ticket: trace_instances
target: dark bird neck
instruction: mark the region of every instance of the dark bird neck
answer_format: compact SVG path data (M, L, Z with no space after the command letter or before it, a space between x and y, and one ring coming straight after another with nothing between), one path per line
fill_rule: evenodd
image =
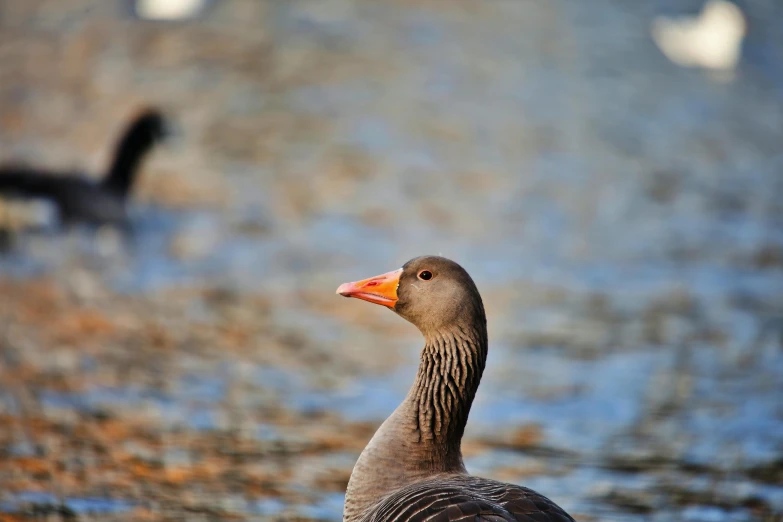
M364 514L390 493L413 482L442 474L465 473L461 450L461 441L471 408L485 365L487 353L487 333L483 307L479 307L478 316L470 325L455 325L446 331L427 334L416 379L405 400L381 426L361 455L352 473L347 490L344 517L345 522L361 521Z
M160 122L157 115L145 114L134 121L128 128L116 147L113 162L103 182L104 187L119 196L126 197L133 183L140 165L146 155L153 146L158 138Z

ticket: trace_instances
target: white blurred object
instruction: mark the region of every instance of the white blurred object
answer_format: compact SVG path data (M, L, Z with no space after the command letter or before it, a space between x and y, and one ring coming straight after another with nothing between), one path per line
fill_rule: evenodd
M731 74L739 62L742 41L746 33L746 19L737 4L723 0L709 0L704 6L700 14L695 17L682 17L678 18L658 17L651 24L651 35L656 44L667 58L678 65L688 67L699 67L723 73Z
M206 6L208 0L136 0L136 13L138 17L152 20L167 21L180 20L194 17L202 11Z

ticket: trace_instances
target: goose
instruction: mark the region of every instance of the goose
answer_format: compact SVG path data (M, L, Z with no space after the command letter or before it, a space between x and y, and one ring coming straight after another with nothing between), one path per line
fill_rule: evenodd
M0 167L0 194L27 199L45 199L53 203L62 222L68 224L79 222L97 225L108 224L122 224L127 220L126 201L133 182L143 158L157 142L162 140L168 133L166 118L156 109L145 109L131 122L116 147L112 163L103 180L95 182L77 173L55 173L27 167L13 166Z
M488 347L486 316L478 289L466 271L454 261L439 256L422 256L408 261L402 268L374 277L340 285L337 294L385 306L416 326L425 338L417 376L405 399L379 428L361 454L350 476L344 506L344 522L455 522L459 521L516 522L574 522L573 518L548 498L528 488L470 475L465 468L461 452L461 442L470 409L484 369Z

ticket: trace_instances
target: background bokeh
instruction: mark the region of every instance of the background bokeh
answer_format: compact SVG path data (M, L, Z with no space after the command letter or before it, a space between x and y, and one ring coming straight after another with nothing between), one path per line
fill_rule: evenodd
M664 55L651 34L656 21L700 13L702 1L588 1L221 0L188 22L138 20L129 2L74 0L0 1L0 160L102 173L118 134L141 106L156 105L172 116L180 134L149 157L134 193L132 238L108 229L59 231L55 225L13 233L0 262L0 520L340 520L344 491L353 463L375 429L403 397L414 376L421 340L414 328L384 309L333 295L338 284L394 269L416 254L433 253L456 259L474 276L488 309L491 341L488 368L471 415L463 450L469 471L539 489L582 521L781 521L783 516L783 81L783 6L772 0L741 3L748 23L739 63L720 70L679 67Z

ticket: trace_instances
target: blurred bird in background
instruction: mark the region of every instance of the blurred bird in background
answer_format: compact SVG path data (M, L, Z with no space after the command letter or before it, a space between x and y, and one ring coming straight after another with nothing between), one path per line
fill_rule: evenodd
M723 0L709 0L697 16L687 16L675 18L665 17L656 17L651 24L651 34L654 41L664 55L673 62L681 66L702 68L715 72L718 78L726 80L733 78L733 72L740 60L742 41L746 34L746 21L742 11L736 4Z
M45 200L53 205L62 224L85 223L94 225L111 224L124 224L127 219L126 202L141 163L156 143L164 139L168 132L166 119L158 109L150 108L142 111L129 125L117 145L111 165L103 179L97 183L77 172L57 173L24 166L7 166L0 168L0 194L23 199ZM8 207L11 215L19 215L12 202Z
M133 7L134 12L139 18L158 21L173 21L190 19L199 15L212 3L208 0L135 0Z

